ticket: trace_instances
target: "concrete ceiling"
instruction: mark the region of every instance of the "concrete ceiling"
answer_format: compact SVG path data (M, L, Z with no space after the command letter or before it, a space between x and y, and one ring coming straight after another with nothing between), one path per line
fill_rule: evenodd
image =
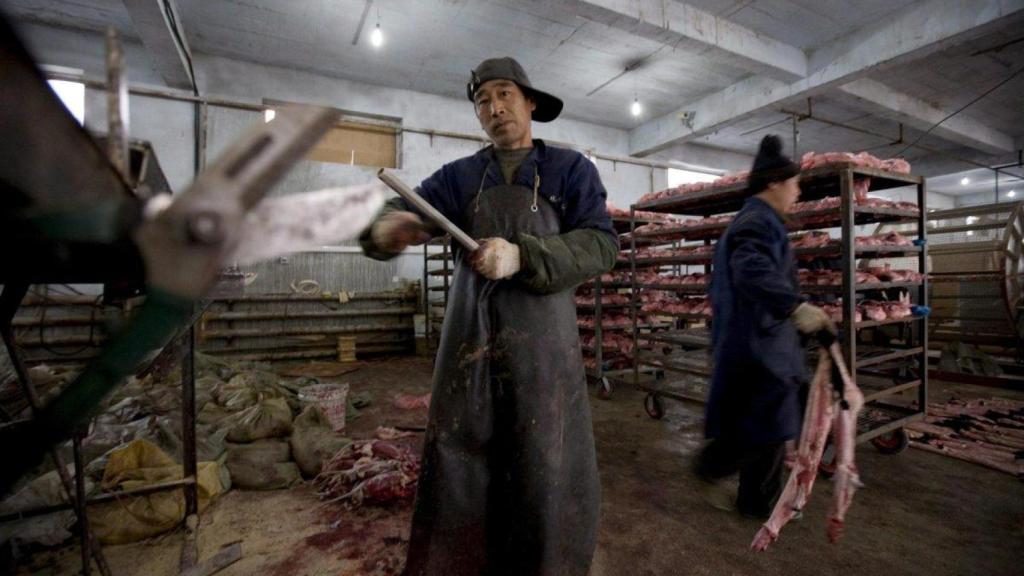
M775 131L789 138L789 122L762 130L756 129L785 118L781 110L806 109L809 95L816 118L842 122L897 139L902 121L904 142L916 140L922 130L1000 81L1024 62L1021 1L861 0L601 0L586 1L474 0L374 0L358 44L352 45L366 3L361 0L176 0L191 51L304 70L370 83L462 98L468 71L483 58L511 53L525 65L534 83L566 99L566 116L631 131L632 142L651 134L663 146L677 140L751 155L765 132ZM1014 158L1024 134L1024 75L1019 76L919 142L940 154L911 149L903 154L927 175L955 172L975 167L952 156L988 165ZM4 10L28 21L98 31L111 24L128 37L139 36L123 0L4 0ZM889 139L806 119L800 122L800 151L859 150L868 148L879 157L900 152L906 145L885 146ZM722 110L722 120L692 136L673 127L665 136L651 128L679 122L674 113L701 105ZM803 69L818 76L835 64L850 71L805 93L792 87L812 84L813 79L789 85L788 71ZM732 110L745 95L777 91L781 85L793 96ZM941 33L932 31L930 19L963 20L965 28ZM379 51L368 44L369 32L379 20L387 39ZM876 45L894 53L876 62L862 52ZM644 115L635 119L627 109L635 94L644 105ZM910 54L901 54L901 32L920 45ZM791 65L775 64L775 53L794 57ZM689 17L697 28L672 28ZM922 29L905 32L906 22L919 24ZM863 71L849 62L863 59ZM618 76L591 96L587 93ZM628 65L636 69L619 76Z
M749 28L761 34L803 49L813 49L854 29L877 22L888 14L912 4L915 0L683 0L679 3L688 4Z

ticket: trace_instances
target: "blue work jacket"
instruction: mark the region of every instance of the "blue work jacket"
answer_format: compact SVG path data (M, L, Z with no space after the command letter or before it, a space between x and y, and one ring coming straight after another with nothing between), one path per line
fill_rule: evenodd
M607 194L594 164L579 152L547 145L542 140L533 139L533 148L520 166L513 184L533 189L535 169L540 179L539 200L549 202L560 216L562 233L583 228L601 229L618 239L605 206ZM464 216L470 204L481 188L485 189L506 183L491 145L474 154L446 164L420 184L419 193L452 222L464 229L466 224Z
M706 410L706 433L709 438L730 437L748 443L773 443L797 437L802 419L798 389L807 379L805 354L796 327L789 317L801 301L796 274L796 266L783 220L770 205L758 198L749 198L716 245L710 291L714 317L712 330L713 366L711 389Z

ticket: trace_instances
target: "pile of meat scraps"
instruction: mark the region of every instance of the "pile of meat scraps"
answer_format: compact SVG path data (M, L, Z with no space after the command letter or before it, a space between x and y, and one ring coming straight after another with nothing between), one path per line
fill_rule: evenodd
M345 446L323 465L322 471L315 479L319 497L327 503L341 502L357 508L365 503L382 504L411 499L415 495L420 469L420 459L406 447L382 440L360 440Z
M945 404L930 404L924 421L906 426L913 447L942 454L1011 474L1024 481L1024 402L1001 398L970 400L954 399Z

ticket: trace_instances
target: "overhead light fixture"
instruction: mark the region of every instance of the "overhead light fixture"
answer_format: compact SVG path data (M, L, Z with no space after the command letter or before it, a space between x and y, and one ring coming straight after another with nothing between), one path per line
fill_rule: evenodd
M265 123L269 123L271 121L276 117L276 113L274 109L266 109L264 112L264 117Z
M1016 192L1015 190L1011 190L1007 193L1007 197L1012 198L1016 196Z
M970 225L977 221L977 217L973 216L968 216L966 219L966 224Z
M966 236L973 236L975 232L970 230L966 232Z
M967 186L970 182L970 180L968 177L964 177L960 180L960 184L963 186Z
M630 107L630 111L633 116L637 117L641 115L643 110L642 106L636 97L635 97L633 102Z
M380 23L378 22L375 27L370 36L371 45L376 48L378 48L382 46L384 42L384 37L382 31L380 27Z

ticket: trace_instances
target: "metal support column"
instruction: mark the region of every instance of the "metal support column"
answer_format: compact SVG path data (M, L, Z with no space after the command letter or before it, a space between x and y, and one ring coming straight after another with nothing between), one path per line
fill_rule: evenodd
M82 576L89 576L91 571L89 533L86 509L86 497L84 471L85 466L82 453L82 439L85 435L77 430L73 437L73 454L75 474L75 496L74 501L75 513L79 523L79 537L82 567Z
M856 383L856 340L857 328L855 320L856 306L856 260L855 253L856 219L855 209L856 205L853 190L853 172L849 168L839 171L841 202L841 220L842 234L841 238L843 285L843 323L841 333L845 361L851 376Z
M929 306L928 291L928 275L930 271L928 267L927 218L927 198L926 181L922 179L917 185L917 201L920 212L918 219L918 235L921 245L921 250L918 257L919 263L919 270L923 276L918 290L918 306ZM922 349L919 366L920 370L920 384L918 388L918 404L921 411L927 413L927 406L929 375L929 339L928 328L929 318L926 314L922 319L913 326L920 330L920 345Z

